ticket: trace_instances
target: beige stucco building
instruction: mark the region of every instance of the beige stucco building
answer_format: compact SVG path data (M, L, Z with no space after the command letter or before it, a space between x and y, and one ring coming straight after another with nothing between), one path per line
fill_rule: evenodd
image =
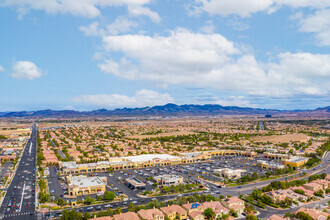
M100 192L105 192L106 190L107 178L105 177L97 177L77 176L73 177L68 175L67 179L68 185L68 195L71 196L75 196L93 194Z

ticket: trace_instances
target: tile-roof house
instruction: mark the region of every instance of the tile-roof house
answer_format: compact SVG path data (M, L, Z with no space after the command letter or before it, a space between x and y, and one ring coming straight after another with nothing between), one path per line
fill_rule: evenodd
M229 197L231 198L226 198L222 200L222 203L226 208L235 210L238 213L242 213L244 212L245 204L244 206L244 201L240 199L237 197Z
M326 174L328 175L325 177L325 180L330 181L330 174Z
M323 190L327 190L325 189L330 188L330 181L329 181L322 179L318 179L313 181L310 183L315 183L321 185L322 185L323 189Z
M193 211L192 213L191 211L188 215L191 219L198 220L205 220L205 218L203 212L199 211Z
M301 186L297 187L291 187L290 189L294 191L294 190L299 189L299 190L303 190L306 196L310 197L314 197L314 192L305 188Z
M180 220L187 219L187 211L183 208L181 206L175 205L170 205L172 206L162 207L161 210L165 215L167 217L171 220L172 220L176 219L177 215Z
M145 210L143 209L139 210L138 213L141 218L147 220L164 220L165 218L165 216L163 212L158 209L154 208L152 209Z
M216 214L216 218L220 217L220 219L223 213L226 214L230 213L229 212L229 209L225 208L219 201L213 201L211 202L204 202L203 205L205 209L207 208L211 208L215 213Z
M127 213L123 213L115 215L113 217L114 220L140 220L139 216L136 213L132 212L125 212Z
M314 183L310 182L312 183L307 183L302 186L307 189L315 192L319 190L322 190L323 188L323 186L319 184L315 183Z
M302 212L309 214L314 220L327 220L327 219L330 214L327 213L319 210L306 208L302 207L295 213Z
M113 219L109 216L105 216L101 217L93 218L93 220L111 220Z
M197 202L195 203L188 203L181 206L186 209L188 212L188 213L196 211L200 211L203 212L205 208L204 205Z
M298 200L306 201L308 198L308 196L299 194L300 193L296 193L291 189L285 189L287 190L282 190L285 195L286 193L286 197L290 198L294 201L300 201Z
M269 192L264 193L267 195L275 202L282 201L287 197L285 193L284 193L280 190L273 190Z
M272 216L267 219L268 220L286 220L286 218L283 218L275 214L272 215Z

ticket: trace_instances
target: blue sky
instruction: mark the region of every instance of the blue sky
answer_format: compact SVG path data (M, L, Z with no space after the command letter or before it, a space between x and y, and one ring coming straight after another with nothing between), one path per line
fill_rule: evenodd
M120 107L140 107L158 105L169 103L184 104L214 104L283 109L311 109L329 105L330 69L330 0L230 0L79 0L0 0L0 101L0 111L52 109L64 109L87 110L102 108L112 109Z

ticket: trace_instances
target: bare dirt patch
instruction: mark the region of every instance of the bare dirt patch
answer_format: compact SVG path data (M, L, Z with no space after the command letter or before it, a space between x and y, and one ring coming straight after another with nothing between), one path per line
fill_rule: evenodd
M275 135L270 136L256 137L251 138L252 141L261 142L281 143L288 142L307 142L307 135L305 134L297 133L295 134Z
M143 139L150 138L161 137L172 136L187 135L196 134L195 132L187 131L176 131L174 132L162 133L155 135L137 135L129 136L126 138L137 139Z

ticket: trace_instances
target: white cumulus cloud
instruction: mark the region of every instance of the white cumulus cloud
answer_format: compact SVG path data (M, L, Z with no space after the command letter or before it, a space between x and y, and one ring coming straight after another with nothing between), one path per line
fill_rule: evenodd
M201 11L205 11L211 15L217 15L226 16L234 14L238 15L242 17L248 17L252 14L260 11L264 11L270 8L273 4L273 0L229 0L231 1L225 0L194 0L198 7L195 7L195 10Z
M153 22L158 23L162 20L161 19L158 13L150 10L149 8L140 6L129 6L128 9L129 14L132 16L141 16L141 15L149 17Z
M298 8L307 7L319 9L321 8L325 8L330 6L330 0L292 0L273 0L276 5L283 6L288 6L294 8Z
M266 63L258 62L254 56L219 34L207 34L195 33L185 29L176 29L167 36L126 35L114 36L107 36L103 38L105 48L105 52L112 53L119 52L125 55L119 60L107 59L98 66L102 71L132 80L137 79L146 79L161 85L173 84L192 85L205 88L211 87L221 90L243 92L250 95L274 97L292 97L302 95L323 96L329 94L330 82L330 54L294 53L280 53L274 61Z
M40 78L43 74L41 70L32 62L28 61L16 61L13 65L12 67L13 71L11 75L14 78L21 79L25 79L32 80L38 78Z
M229 0L195 0L191 14L199 13L203 11L211 15L220 15L222 16L237 15L241 17L248 17L255 13L262 12L272 13L278 9L284 6L294 8L309 8L320 9L330 7L330 0Z
M17 7L19 12L24 11L22 12L26 13L26 11L31 9L44 11L49 14L56 14L60 13L65 14L70 14L78 16L88 17L91 18L96 17L101 15L100 9L101 7L116 6L126 5L129 6L139 6L147 4L151 1L149 0L4 0L0 2L0 6Z
M317 44L321 46L330 46L330 9L324 9L322 10L316 11L315 13L307 16L298 18L299 20L299 31L304 32L311 33L315 33L316 43Z
M0 65L0 72L1 72L5 71L5 68Z
M111 108L120 107L141 107L158 105L162 105L174 102L174 100L169 94L165 93L164 94L151 90L142 89L142 90L137 91L134 95L130 97L125 95L117 94L105 94L85 95L81 95L73 98L72 100L75 102L81 103L94 106L111 107Z
M304 13L299 13L300 17L294 18L298 20L299 31L314 34L316 41L315 43L320 46L330 46L330 0L229 0L195 0L190 6L189 15L198 15L205 12L212 16L215 15L219 15L225 17L232 15L235 15L244 18L249 17L256 13L262 12L270 14L273 13L279 9L285 7L296 9L310 9ZM233 20L227 23L237 30L245 30L249 28L248 25L237 20ZM295 16L291 16L292 19Z
M209 33L209 34L214 32L215 28L214 24L213 24L212 20L208 20L210 21L207 21L205 25L200 28L199 30L204 33Z
M138 23L127 18L123 16L116 18L114 22L107 25L103 27L98 23L100 22L94 22L90 24L87 26L81 26L80 29L86 36L102 36L107 34L116 35L120 33L124 33L128 32L133 28L137 27Z

